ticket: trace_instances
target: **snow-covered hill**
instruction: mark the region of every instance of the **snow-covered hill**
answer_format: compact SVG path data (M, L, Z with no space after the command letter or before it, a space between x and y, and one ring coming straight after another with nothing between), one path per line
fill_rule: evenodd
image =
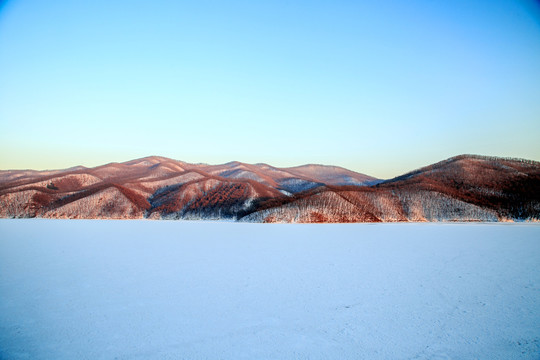
M339 167L318 165L307 165L290 168L277 168L267 164L249 164L234 162L218 165L192 164L156 156L90 168L79 167L54 171L0 171L0 217L93 218L134 219L138 218L167 219L218 219L264 222L369 222L418 221L481 221L540 220L540 164L534 161L463 155L411 172L391 180L384 181Z

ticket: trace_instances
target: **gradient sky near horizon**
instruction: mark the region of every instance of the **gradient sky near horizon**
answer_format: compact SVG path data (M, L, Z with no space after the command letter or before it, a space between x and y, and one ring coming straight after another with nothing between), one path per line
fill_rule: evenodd
M518 0L304 1L207 1L9 0L0 2L0 169L54 169L79 165L92 166L157 154L188 162L223 163L232 160L286 166L314 163L338 165L384 179L458 154L469 153L540 160L540 4L535 1Z

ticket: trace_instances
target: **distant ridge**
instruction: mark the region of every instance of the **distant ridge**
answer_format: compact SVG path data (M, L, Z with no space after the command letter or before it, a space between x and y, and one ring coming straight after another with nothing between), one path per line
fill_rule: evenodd
M490 162L504 162L502 161L511 162L523 163L536 166L540 166L540 162L535 161L521 158L507 157L500 157L488 156L469 154L463 154L461 155L455 156L441 161L437 163L420 168L409 172L391 179L382 181L383 182L389 182L406 179L406 178L427 170L432 169L439 168L448 164L454 162L462 160L478 160Z
M490 157L477 155L460 155L412 171L388 180L382 180L337 166L311 164L280 169L264 163L250 164L234 161L219 165L193 164L158 156L151 156L120 163L111 163L91 168L78 166L63 170L46 171L20 170L0 170L0 217L9 218L42 217L47 218L126 219L170 219L233 220L247 222L376 222L419 221L540 221L540 162L523 159Z

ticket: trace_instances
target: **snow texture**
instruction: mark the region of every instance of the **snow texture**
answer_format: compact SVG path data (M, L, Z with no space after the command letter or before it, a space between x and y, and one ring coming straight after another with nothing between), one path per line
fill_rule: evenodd
M0 220L0 359L491 359L538 359L540 354L540 226L532 224L257 224L169 221L30 220Z

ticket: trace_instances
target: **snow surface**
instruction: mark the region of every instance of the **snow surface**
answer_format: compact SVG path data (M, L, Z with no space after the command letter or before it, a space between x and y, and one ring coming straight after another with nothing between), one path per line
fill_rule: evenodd
M362 224L314 225L222 223L175 221L0 220L0 359L540 359L540 226L532 224Z

